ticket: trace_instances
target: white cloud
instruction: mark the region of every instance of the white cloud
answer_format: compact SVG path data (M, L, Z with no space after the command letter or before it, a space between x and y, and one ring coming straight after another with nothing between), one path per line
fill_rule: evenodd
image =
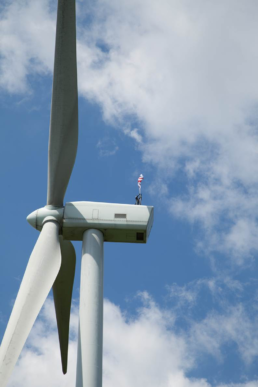
M248 296L248 303L246 300L246 292L250 284L244 284L229 277L221 276L216 277L199 279L182 286L175 284L168 287L170 300L173 302L173 308L177 318L182 324L182 319L186 321L188 329L185 330L183 336L188 338L188 350L192 355L194 359L199 352L199 357L202 353L206 358L208 353L222 364L229 352L224 350L230 345L234 344L234 353L237 353L244 363L248 365L257 360L258 354L258 337L256 329L257 319L256 306L255 308L256 296ZM200 311L201 304L205 310Z
M191 222L196 222L201 225L206 238L204 243L207 251L218 250L231 256L236 263L241 264L257 250L257 223L258 153L257 122L258 88L257 84L258 48L253 39L258 33L256 17L258 4L255 0L248 0L243 4L231 0L211 2L183 0L162 0L158 2L148 0L116 1L98 0L84 5L80 2L78 6L78 57L79 85L81 95L100 104L106 120L120 127L135 139L143 155L143 160L156 166L158 176L172 179L181 174L186 178L185 195L174 196L172 192L167 194L172 214ZM1 86L11 92L21 92L29 88L28 75L51 72L53 61L54 17L50 7L51 1L13 0L3 9L0 33L3 38L1 48ZM91 12L91 22L83 26L83 19Z
M18 0L12 1L6 3L6 7L2 6L0 20L1 50L0 71L1 75L0 80L0 87L12 93L23 92L27 92L31 89L28 81L28 77L34 74L46 74L52 72L53 62L54 39L56 14L50 11L49 0L38 1Z
M104 138L104 139L98 141L97 146L97 147L99 151L99 155L102 157L106 157L115 155L119 149L115 142L108 138Z
M239 355L240 355L245 363L250 364L258 355L258 335L256 334L255 327L256 322L251 320L246 313L244 306L240 304L233 307L228 306L227 311L223 314L216 312L209 313L207 317L200 322L194 323L191 328L190 339L193 346L198 346L198 350L202 351L207 354L208 353L224 361L221 348L228 343L233 343L237 346Z
M135 129L132 130L128 129L124 129L124 133L135 140L137 143L141 144L142 142L142 136L139 134L139 130L135 128Z
M179 307L183 305L188 304L188 306L194 305L196 303L197 297L199 290L199 280L198 283L194 283L192 287L191 285L185 286L179 286L179 285L175 283L168 287L169 288L170 296L171 298L176 300L177 301L179 305L178 304Z
M250 322L241 306L229 310L226 315L211 314L199 322L192 322L192 327L187 333L182 330L178 332L175 328L175 312L160 308L147 293L140 294L141 306L134 316L130 316L108 300L104 304L104 343L103 366L103 387L141 387L145 385L151 387L170 387L174 386L185 387L211 387L205 379L200 378L194 379L188 376L190 372L199 366L201 352L220 358L220 351L223 345L231 340L236 343L243 358L247 362L251 362L257 355L257 339L256 326ZM52 300L47 300L40 317L36 323L10 380L8 387L72 386L75 382L76 358L77 306L73 309L71 317L71 335L69 353L68 372L66 376L62 376L57 333L55 327L55 320L54 309ZM243 387L257 386L257 381L235 385Z
M244 387L242 386L249 387L256 387L258 386L258 382L256 381L251 381L253 382L249 382L244 384L236 384L232 383L229 385L223 385L225 384L218 386L221 387Z
M249 283L243 283L236 279L227 276L223 273L214 277L197 279L181 286L176 283L168 286L167 287L169 299L173 304L173 308L179 317L186 316L185 318L191 320L193 311L198 308L203 299L209 300L205 308L205 317L206 319L213 310L220 311L221 315L224 315L228 313L228 309L234 307L242 307L242 302L244 301L245 293L250 285ZM255 295L251 300L250 295L249 300L252 304L252 308L255 304L257 299ZM228 301L230 298L230 305ZM203 312L201 314L203 317Z

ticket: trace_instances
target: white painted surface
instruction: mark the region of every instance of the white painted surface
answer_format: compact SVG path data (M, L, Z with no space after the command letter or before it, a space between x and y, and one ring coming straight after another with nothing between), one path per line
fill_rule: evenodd
M76 387L82 387L83 385L82 368L82 364L81 349L81 345L80 328L80 322L78 325L78 333L77 350L77 361L76 378Z
M42 230L42 226L46 217L50 216L56 219L57 220L59 224L61 224L63 220L64 210L63 206L59 208L52 206L46 206L44 207L34 211L30 214L27 216L27 220L30 225L40 231Z
M31 329L42 306L49 293L59 271L61 264L61 253L59 239L59 224L53 219L49 218L44 221L46 222L32 253L25 272L15 303L4 335L0 349L0 386L5 387Z
M82 240L85 231L92 228L101 230L104 236L104 241L113 242L146 243L153 223L154 208L151 206L141 206L124 204L120 204L93 202L70 202L65 205L62 231L64 239L73 240ZM141 239L137 237L138 233L143 233L143 237Z
M102 359L103 337L103 235L99 230L91 229L85 232L83 236L81 275L80 300L78 346L77 371L78 373L76 383L76 387L102 387Z
M154 208L151 206L105 203L97 202L68 202L64 207L59 208L52 206L46 206L31 213L27 218L28 222L36 229L41 230L44 219L48 216L54 217L61 224L61 232L65 240L82 240L84 232L89 229L98 229L103 233L104 241L109 242L144 243L146 243L150 233L153 224ZM138 237L142 234L141 238Z
M114 222L112 221L124 223L137 222L145 224L148 220L150 216L151 211L153 210L153 206L139 206L127 204L106 203L100 202L89 202L86 201L82 202L69 202L65 204L65 209L64 218L66 221L74 219L82 220L87 219L95 219L94 215L97 211L98 215L97 219L107 222ZM126 215L126 218L116 218L115 214L116 215Z
M51 112L49 138L48 167L48 179L47 204L59 207L63 207L63 200L76 157L78 138L78 101L77 78L76 47L76 27L75 0L58 0L56 39L52 94Z

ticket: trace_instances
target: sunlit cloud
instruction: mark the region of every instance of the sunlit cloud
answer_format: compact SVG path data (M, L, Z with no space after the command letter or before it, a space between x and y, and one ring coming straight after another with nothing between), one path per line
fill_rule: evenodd
M134 315L130 315L108 300L104 301L104 340L103 363L103 386L108 387L143 387L141 385L169 387L175 386L188 387L211 387L210 383L206 379L190 377L191 372L201 366L202 353L212 357L215 362L221 363L223 346L233 341L238 347L239 355L244 363L249 364L258 356L257 345L258 338L255 325L249 318L244 309L240 304L230 308L225 313L219 314L215 310L208 313L206 317L198 321L192 320L189 329L177 329L176 322L179 311L160 307L147 292L138 294L139 306ZM78 306L73 307L71 318L71 326L69 351L68 372L64 377L61 371L61 365L53 301L48 299L31 333L10 380L8 387L70 386L75 384L78 314ZM240 387L249 387L249 383L242 383Z

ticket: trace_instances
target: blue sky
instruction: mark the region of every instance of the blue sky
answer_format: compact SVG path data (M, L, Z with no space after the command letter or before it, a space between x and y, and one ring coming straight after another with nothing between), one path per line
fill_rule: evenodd
M93 1L77 1L77 42L79 105L79 142L77 158L64 201L85 200L133 204L137 189L137 177L143 172L143 204L155 206L154 225L147 245L119 244L105 244L105 267L104 290L105 300L104 339L104 387L172 387L206 387L215 386L258 387L258 314L257 261L258 239L258 151L257 118L258 89L257 2L228 0L212 2L183 0L131 0L99 0ZM39 234L26 223L27 214L45 205L46 199L48 136L53 66L56 0L9 0L0 6L0 45L1 194L0 331L2 337L29 257ZM74 384L76 363L76 346L81 244L75 241L77 260L71 320L70 356L67 376L62 375L52 299L50 295L33 329L10 381L9 387L69 386Z

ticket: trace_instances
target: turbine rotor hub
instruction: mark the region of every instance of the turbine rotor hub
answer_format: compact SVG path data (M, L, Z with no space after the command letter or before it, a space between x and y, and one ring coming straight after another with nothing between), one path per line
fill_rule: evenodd
M49 206L49 205L34 211L32 213L28 215L27 220L30 225L34 228L40 231L41 231L47 217L49 217L53 219L51 220L56 220L61 226L63 219L64 211L64 207L59 207Z

